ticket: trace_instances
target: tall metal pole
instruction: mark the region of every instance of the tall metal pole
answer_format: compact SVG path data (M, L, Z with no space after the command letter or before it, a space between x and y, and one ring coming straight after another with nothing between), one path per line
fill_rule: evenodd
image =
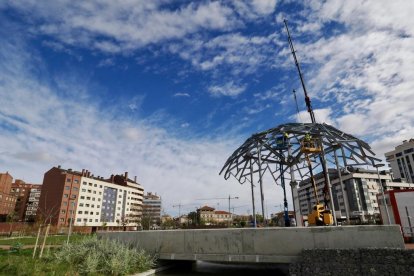
M303 226L302 215L301 217L299 198L298 194L297 185L298 185L295 179L294 171L292 167L293 166L289 166L290 172L290 176L291 180L290 183L292 196L294 215L295 213L296 227L300 227ZM290 157L291 153L291 146L289 142L288 149L288 154Z
M377 164L373 166L376 167L377 173L379 184L379 186L381 190L383 200L383 204L384 204L387 216L389 226L390 224L391 226L391 222L388 208L387 203L385 197L384 189L382 184L379 172L379 167L381 167L385 165L383 164Z
M409 229L411 238L413 238L414 237L413 233L413 229L411 221L411 217L409 213L408 208L409 207L405 206L406 213L409 226Z
M327 170L325 170L325 176L326 184L328 188L330 200L331 210L333 217L335 227L336 225L337 227L337 221L334 204L332 191L331 186L331 184L329 174ZM324 165L326 169L327 167L324 149L322 145L321 150L321 154L320 156L323 163L324 161Z
M257 227L256 214L255 207L254 192L253 175L253 171L252 160L250 157L250 170L251 184L252 200L253 213L254 227L255 228Z
M258 145L258 157L259 175L259 180L260 186L261 200L262 214L263 220L265 219L264 204L263 184L262 178L261 165L261 146L259 149L259 143Z
M346 219L348 226L350 222L349 212L349 208L348 203L347 196L345 193L342 177L340 169L337 155L336 151L336 147L334 150L334 156L338 174L339 182L341 189L341 190L343 197L344 204L346 216ZM339 201L338 202L339 204Z

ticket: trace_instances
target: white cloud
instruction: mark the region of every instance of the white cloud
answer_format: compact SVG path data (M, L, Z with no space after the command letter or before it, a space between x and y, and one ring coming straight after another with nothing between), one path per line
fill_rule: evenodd
M24 47L20 46L21 42L3 40L0 46L0 107L0 123L2 127L0 163L2 170L10 172L14 178L19 178L31 183L41 183L44 173L52 167L60 164L64 168L71 168L75 170L88 169L95 175L108 176L113 173L121 173L128 171L132 176L137 174L139 182L143 184L146 191L158 192L163 198L163 207L167 213L178 213L171 205L180 203L185 204L195 203L195 198L225 197L229 194L239 196L238 205L250 205L250 187L240 185L234 180L225 181L218 173L227 158L241 141L227 136L196 138L175 136L170 130L161 128L147 120L138 119L131 120L120 115L120 110L103 109L89 101L83 101L73 97L64 97L58 96L60 88L51 84L48 71L35 72L44 68L35 53ZM265 187L269 200L280 200L280 195L273 188L273 184L267 183ZM193 207L203 203L197 201ZM182 212L192 211L183 208ZM189 126L184 123L182 127ZM243 212L251 207L246 207Z
M246 87L245 85L240 85L234 84L233 80L228 82L222 85L214 85L209 87L208 90L213 96L230 96L234 97L239 95L240 94L245 91Z
M39 1L9 1L9 7L23 13L29 21L36 20L39 27L31 26L32 31L48 35L66 44L94 48L104 52L115 53L133 50L154 43L169 39L180 38L200 30L226 30L239 24L230 8L217 1L205 3L191 3L183 5L176 10L170 10L163 8L164 1L99 1L77 2L66 0L51 3Z
M190 97L190 94L188 93L183 92L180 92L176 93L172 96L177 97Z
M334 112L327 114L331 122L342 130L356 135L368 142L372 141L380 153L387 150L380 149L378 145L390 145L390 141L399 141L408 138L404 130L412 130L414 123L414 111L412 107L412 95L408 92L414 90L414 73L412 67L414 60L414 24L412 14L414 10L414 2L404 1L308 1L305 6L309 11L302 16L311 16L313 22L324 24L323 28L333 28L327 33L321 33L316 25L310 40L301 43L299 39L295 40L295 47L302 62L311 98L320 102L313 108L323 108L327 106ZM298 29L304 32L310 30Z

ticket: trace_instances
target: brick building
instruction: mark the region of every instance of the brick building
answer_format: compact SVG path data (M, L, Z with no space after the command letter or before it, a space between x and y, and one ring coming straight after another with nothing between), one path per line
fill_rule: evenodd
M103 227L107 226L114 227L135 227L139 225L142 213L143 187L135 180L129 179L127 171L124 175L112 175L107 180L103 177L93 175L88 170L76 171L69 169L63 169L59 166L51 169L45 173L42 188L42 192L40 197L38 217L59 227L68 227L72 221L74 226Z
M13 178L8 172L4 173L0 173L0 220L4 221L6 219L7 215L13 212L15 207L16 201L16 197L10 194Z
M16 202L14 210L15 212L15 221L33 221L36 214L40 194L41 184L30 184L26 183L22 180L16 179L14 183L12 183L11 187L10 194L16 198ZM30 206L30 213L31 217L26 217L27 207ZM33 188L33 193L31 192Z

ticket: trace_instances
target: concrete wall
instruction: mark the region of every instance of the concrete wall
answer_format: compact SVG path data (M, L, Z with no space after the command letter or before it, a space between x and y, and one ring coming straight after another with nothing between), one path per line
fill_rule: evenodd
M358 226L336 227L285 228L233 229L187 230L150 231L130 232L102 232L97 235L105 238L116 239L129 243L153 253L157 253L160 259L174 260L196 260L230 262L247 262L290 263L295 261L304 249L328 248L333 249L372 248L405 248L399 225L389 226Z

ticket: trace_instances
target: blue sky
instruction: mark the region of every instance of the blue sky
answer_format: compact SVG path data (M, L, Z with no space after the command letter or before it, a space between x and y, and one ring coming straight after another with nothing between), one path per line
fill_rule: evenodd
M202 202L197 198L225 197L230 194L241 198L233 206L242 206L235 212L244 213L250 210L249 187L240 185L234 181L225 181L218 173L228 156L253 133L292 121L308 122L303 99L303 93L289 49L282 19L287 18L318 121L329 123L370 143L380 158L397 144L413 136L414 47L414 6L408 1L284 1L268 0L246 1L65 1L16 1L0 3L0 149L0 171L9 171L14 177L30 182L41 183L45 171L57 165L78 170L85 168L100 176L127 171L137 177L147 191L157 192L163 197L165 212L174 214L179 211L171 206L179 203L186 204L183 213L205 203L225 210L226 202L221 200ZM269 213L277 211L282 199L280 187L268 181L265 185L265 198ZM296 88L301 114L296 114L292 89Z

